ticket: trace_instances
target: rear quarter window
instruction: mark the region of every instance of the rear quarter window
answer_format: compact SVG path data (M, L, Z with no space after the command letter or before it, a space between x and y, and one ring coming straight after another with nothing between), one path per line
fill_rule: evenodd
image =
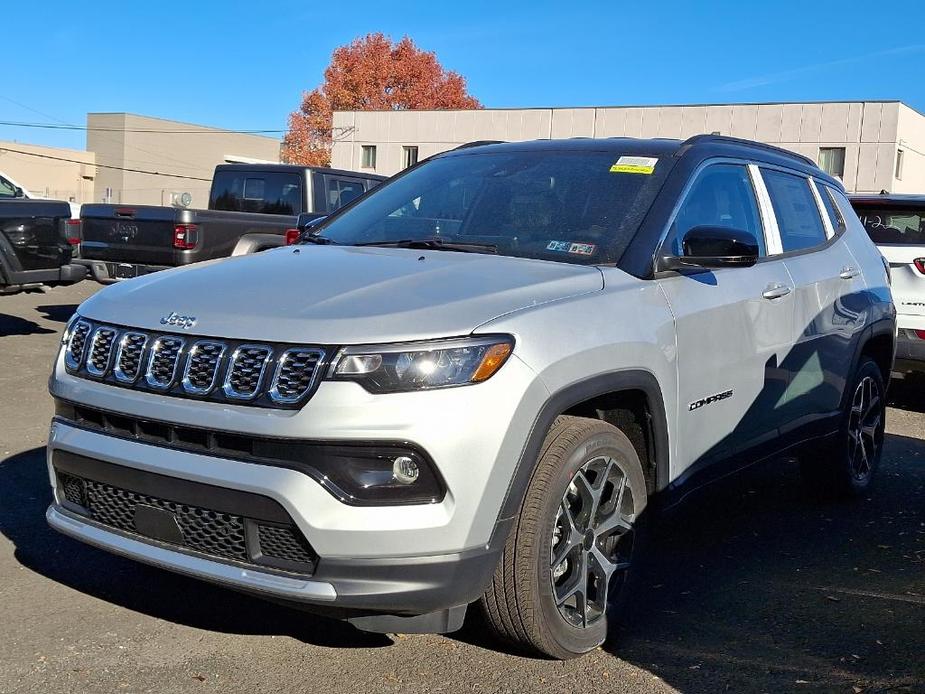
M893 208L857 206L856 211L863 225L874 243L880 245L910 245L925 246L925 209Z
M296 215L302 212L302 187L300 174L253 171L222 171L216 173L213 179L209 208L215 210L284 215Z

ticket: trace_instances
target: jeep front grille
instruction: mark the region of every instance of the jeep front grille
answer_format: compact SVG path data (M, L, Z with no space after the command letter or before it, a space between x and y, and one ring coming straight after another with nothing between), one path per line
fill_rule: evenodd
M303 405L315 390L326 365L326 354L332 353L332 349L313 346L254 344L243 341L181 336L101 324L80 317L75 323L64 346L65 369L72 374L119 386L173 396L198 398L243 405L291 409Z

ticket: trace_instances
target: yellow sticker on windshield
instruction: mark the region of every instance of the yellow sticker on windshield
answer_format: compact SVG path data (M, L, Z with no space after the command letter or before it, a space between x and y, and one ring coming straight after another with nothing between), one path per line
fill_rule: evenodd
M652 174L658 159L654 157L626 156L621 156L616 163L611 166L609 170L612 173L628 173L648 175Z

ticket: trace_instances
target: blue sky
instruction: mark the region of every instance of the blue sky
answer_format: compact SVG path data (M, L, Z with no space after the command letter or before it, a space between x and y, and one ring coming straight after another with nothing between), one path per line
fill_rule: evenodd
M84 124L87 111L125 111L235 129L283 129L302 92L318 85L333 48L367 32L382 31L396 38L406 34L468 80L470 91L488 107L740 102L858 99L899 99L925 113L925 2L790 1L644 2L420 2L197 2L80 2L7 2L3 9L3 60L0 69L0 121ZM85 134L0 126L0 139L84 148Z

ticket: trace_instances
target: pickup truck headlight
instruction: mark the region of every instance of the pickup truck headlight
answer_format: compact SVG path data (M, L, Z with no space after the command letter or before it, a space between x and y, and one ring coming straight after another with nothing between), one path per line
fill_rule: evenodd
M402 344L346 347L339 351L330 376L335 380L355 380L372 393L395 393L467 385L485 381L500 369L511 353L514 344L513 337L506 335L489 336Z

